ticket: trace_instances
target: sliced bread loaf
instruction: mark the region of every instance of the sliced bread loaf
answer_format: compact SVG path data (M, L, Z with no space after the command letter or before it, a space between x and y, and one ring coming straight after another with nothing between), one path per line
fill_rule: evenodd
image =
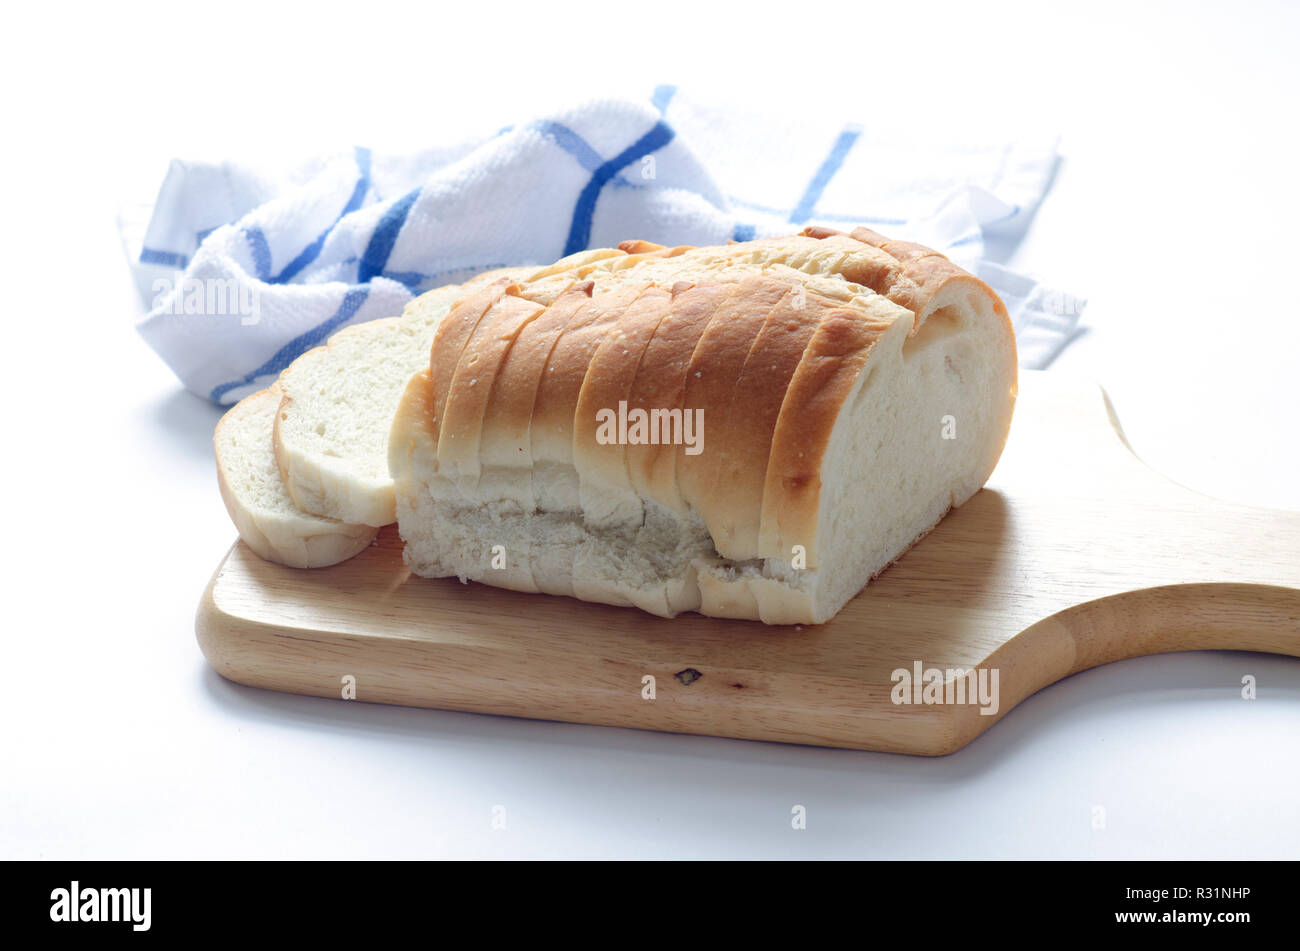
M988 287L929 249L888 240L864 230L847 235L811 229L803 235L710 248L667 249L635 244L568 270L508 288L476 314L465 302L466 319L480 318L509 298L529 300L545 309L527 311L519 332L493 350L491 394L470 398L453 388L479 347L433 348L431 372L412 378L395 418L388 458L399 496L398 517L408 562L418 575L449 576L639 607L667 617L685 610L778 623L821 623L987 480L1005 441L1015 396L1015 348L1005 309ZM444 451L464 438L479 446L479 470L457 449L446 458L465 479L442 470ZM620 414L615 448L592 418ZM637 433L629 414L639 410L661 422ZM686 419L702 419L699 445L684 440ZM527 342L523 360L514 360L513 348Z

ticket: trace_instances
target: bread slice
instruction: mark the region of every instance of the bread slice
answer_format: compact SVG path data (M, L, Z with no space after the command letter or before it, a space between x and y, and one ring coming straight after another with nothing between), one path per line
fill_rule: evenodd
M366 525L350 524L305 513L297 507L289 495L280 474L272 448L272 426L282 395L275 386L244 398L224 415L216 427L214 440L220 493L241 537L261 558L299 568L325 567L345 560L368 547L378 530Z
M400 319L393 317L350 327L334 335L327 346L316 348L299 357L281 376L282 403L275 417L273 443L282 478L293 501L303 511L337 519L379 527L393 520L391 481L385 468L382 441L376 435L376 422L392 412L385 405L384 395L404 383L414 369L409 359L410 341L399 331Z
M716 472L709 486L713 515L710 530L720 554L747 560L757 552L770 449L787 391L811 340L822 321L840 302L796 286L773 306L744 357L744 364L733 389L725 426L711 428L709 433Z
M744 286L741 281L708 281L697 284L675 284L669 313L660 323L634 377L628 409L647 413L650 441L628 445L627 460L634 489L642 499L652 499L681 516L689 511L680 493L677 477L678 446L655 439L667 428L670 436L676 419L682 420L681 429L684 438L685 421L682 411L692 358L712 319Z
M545 309L541 306L516 295L517 287L511 286L489 307L471 334L454 370L441 423L438 464L443 477L458 483L463 494L471 497L477 490L481 469L480 450L485 415L495 379L514 342L527 325Z
M703 440L704 432L696 433L697 444L677 456L677 480L682 501L698 511L705 508L716 495L731 495L730 486L719 491L717 475L725 454L724 446L738 416L749 412L743 406L739 415L733 408L733 399L748 356L769 314L783 300L795 294L795 288L789 283L760 272L740 280L734 295L714 313L694 350L686 375L683 407L714 407L716 420L724 425L708 427L709 420L700 420L707 428L708 443ZM720 554L728 555L728 542L710 525Z
M671 616L685 610L778 623L821 623L987 480L1005 441L1015 396L1015 348L1007 313L992 291L933 251L863 231L848 235L813 229L801 235L711 248L671 249L632 244L515 290L541 306L501 360L480 422L476 410L455 434L479 425L483 478L456 492L427 446L449 433L437 434L438 368L453 358L434 344L432 378L412 379L393 425L390 460L399 498L399 525L413 572L572 595ZM625 405L670 416L702 412L703 438L696 453L681 438L633 439L629 428L615 448L599 440L591 415ZM527 431L531 453L518 442ZM531 492L516 490L530 476Z
M538 384L532 409L531 444L533 469L539 507L554 510L580 510L579 485L573 463L574 411L593 355L606 335L643 291L642 287L619 287L603 293L590 294L576 309L556 334L556 342L549 354Z
M574 463L579 479L579 498L584 520L590 525L599 527L636 524L643 516L643 503L632 484L627 462L626 442L616 439L610 441L608 429L601 433L602 422L607 426L611 412L617 425L619 407L629 405L637 372L660 324L671 311L672 292L654 285L648 285L609 330L593 354L583 383L574 417Z
M570 280L564 292L533 319L524 324L501 359L483 415L479 446L480 476L483 496L513 502L520 511L534 511L537 504L533 475L532 434L534 401L548 360L558 337L572 315L589 300L590 284Z
M286 487L295 504L306 512L353 523L382 526L395 520L393 487L387 464L387 438L394 412L407 380L429 360L430 345L444 316L459 299L487 285L532 274L533 268L486 272L465 285L450 285L430 291L410 303L401 316L368 322L339 331L327 343L300 356L282 373L279 383L283 395L274 430L275 455Z

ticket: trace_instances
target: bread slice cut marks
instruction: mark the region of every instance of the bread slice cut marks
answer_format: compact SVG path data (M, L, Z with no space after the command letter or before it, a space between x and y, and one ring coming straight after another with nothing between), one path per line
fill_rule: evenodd
M629 409L646 414L651 441L628 444L626 456L632 483L638 495L680 515L688 511L679 489L677 477L678 446L661 441L665 428L671 438L674 424L684 434L685 419L682 414L688 374L697 345L704 336L713 317L742 287L741 281L707 281L697 284L679 283L673 287L670 311L659 324L637 370L629 398Z
M543 309L524 325L514 339L495 376L484 414L480 451L481 464L492 492L503 499L513 501L523 510L535 511L541 482L534 468L534 407L551 355L570 320L590 302L592 283L569 279L565 291L548 304L533 301Z
M579 482L573 459L574 411L592 358L605 334L636 299L643 288L620 286L602 294L593 294L584 302L580 302L558 334L538 384L532 412L531 445L534 490L539 509L555 513L563 520L560 528L566 534L581 517ZM533 545L530 560L534 583L542 590L565 593L572 592L572 565L579 546L569 543Z
M787 391L807 347L825 314L834 308L837 302L795 284L767 315L758 334L749 349L733 393L730 412L722 428L712 436L717 470L713 485L710 530L720 554L742 560L757 557L763 495L771 444Z
M736 423L737 412L733 410L735 393L749 355L769 314L782 300L796 293L796 286L760 272L740 279L734 294L716 310L694 350L686 375L682 406L683 421L694 421L690 428L695 445L685 445L677 455L677 480L682 500L696 511L708 511L717 493L717 477L729 431ZM721 554L730 556L727 545L711 523L709 529ZM740 414L749 412L747 407L739 407Z
M450 444L454 434L449 432L444 436L444 419L455 374L465 349L482 319L505 295L509 282L500 280L460 298L438 325L430 356L430 374L433 396L433 425L438 433L440 458L444 439Z
M471 334L454 370L440 429L438 465L441 474L468 495L476 492L481 469L480 450L486 414L494 384L512 346L523 329L545 309L541 306L516 295L518 287L510 286L487 310Z
M626 433L616 429L624 424L635 378L644 356L662 320L669 314L673 296L670 291L652 284L647 285L613 325L592 356L574 414L574 464L579 480L579 491L584 520L593 525L637 525L643 518L644 504L632 485L627 462Z

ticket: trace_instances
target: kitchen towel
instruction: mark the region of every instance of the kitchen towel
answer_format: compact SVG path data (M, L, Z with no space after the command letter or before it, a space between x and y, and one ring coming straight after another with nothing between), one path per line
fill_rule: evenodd
M1004 298L1015 325L1023 367L1045 367L1075 332L1084 301L998 264L1019 241L1050 183L1057 158L1054 140L928 143L858 124L825 125L796 117L773 117L713 107L663 85L646 100L598 100L468 141L405 155L383 155L360 147L271 170L239 163L173 161L149 215L122 219L123 237L144 311L137 329L190 390L224 406L270 384L293 359L347 325L399 314L415 295L493 267L552 262L571 252L637 238L669 245L700 245L792 233L814 223L849 231L856 224L935 247L989 283Z

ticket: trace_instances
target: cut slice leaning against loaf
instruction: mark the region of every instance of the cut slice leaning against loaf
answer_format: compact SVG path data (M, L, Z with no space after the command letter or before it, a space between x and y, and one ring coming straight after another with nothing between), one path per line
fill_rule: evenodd
M283 483L272 450L272 425L282 395L276 386L245 397L219 421L214 438L220 490L224 503L242 538L261 558L300 568L324 567L346 560L370 545L378 530L364 525L349 524L305 513L294 504Z
M427 362L430 344L443 316L458 299L495 279L525 277L538 269L526 268L485 272L464 285L450 285L430 291L409 303L402 316L366 322L337 332L327 343L300 356L282 373L279 383L283 395L274 430L275 456L292 501L307 513L379 527L395 521L393 487L387 466L387 437L397 402L410 375Z
M635 242L572 269L500 289L527 320L523 334L490 341L492 374L476 377L478 345L449 352L434 342L428 368L410 379L396 414L388 448L399 526L413 572L633 606L666 617L685 611L783 624L823 622L987 481L1006 441L1016 392L1015 343L1005 308L989 288L935 252L861 229L849 235L812 228L800 235L705 248L668 250ZM477 379L492 388L439 419L436 412L449 388ZM510 347L526 339L530 357L516 362Z

